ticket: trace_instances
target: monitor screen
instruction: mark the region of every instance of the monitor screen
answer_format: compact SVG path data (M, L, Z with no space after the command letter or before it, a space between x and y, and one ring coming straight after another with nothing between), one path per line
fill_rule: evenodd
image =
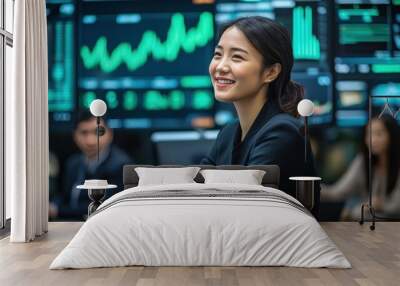
M379 0L335 0L336 43L334 65L336 76L336 118L338 126L362 126L368 121L369 96L389 96L393 98L375 98L371 100L372 110L383 108L388 101L394 109L398 106L398 86L400 71L400 5L399 1Z
M75 49L74 45L75 41L75 24L74 20L75 6L72 1L47 1L46 9L47 11L47 18L48 58L48 106L50 123L55 124L62 129L70 130L72 116L76 109L75 70Z
M400 120L400 113L396 113L400 107L400 80L395 77L390 78L386 77L375 77L377 78L366 80L342 80L336 82L337 96L337 108L336 113L337 125L343 127L349 127L362 126L366 124L368 120L369 96L371 96L371 116L379 116L380 114L387 113L393 116L398 120Z
M399 11L400 5L394 1L387 0L371 1L363 1L337 0L336 2L337 36L337 57L362 57L379 58L396 57L400 56L400 50Z
M94 98L104 99L108 106L107 117L111 128L181 129L204 128L223 125L235 118L236 114L232 105L216 101L208 72L208 66L212 57L217 38L217 30L223 24L238 17L253 15L265 16L280 22L287 27L293 39L294 64L292 79L305 86L306 98L314 100L318 110L309 122L316 125L333 123L334 106L333 101L332 53L329 33L331 26L330 10L332 1L295 0L241 1L227 0L205 1L169 1L169 6L163 1L97 1L47 0L49 60L49 99L50 123L57 131L70 130L75 115L81 110L88 108Z
M214 100L208 73L208 64L213 51L214 27L214 15L209 11L158 11L154 8L152 12L128 11L121 6L120 12L97 14L91 9L83 10L79 20L78 90L80 108L87 108L95 97L102 99L108 104L108 117L113 128L189 128L195 126L199 119L212 118L214 113Z

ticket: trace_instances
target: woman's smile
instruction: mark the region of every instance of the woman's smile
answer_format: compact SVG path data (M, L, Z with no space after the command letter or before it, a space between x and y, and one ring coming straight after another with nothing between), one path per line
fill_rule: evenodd
M218 76L214 78L214 84L215 88L222 91L225 90L229 89L237 82L234 80L226 77L222 77Z

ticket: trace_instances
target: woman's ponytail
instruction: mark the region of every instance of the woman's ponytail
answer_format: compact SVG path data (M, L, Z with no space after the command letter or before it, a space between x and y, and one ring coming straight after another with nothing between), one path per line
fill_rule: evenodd
M291 80L289 80L285 87L284 87L281 95L279 98L279 104L281 108L283 111L291 114L296 117L300 116L299 115L297 110L297 106L300 101L304 98L304 87L298 83L295 82Z

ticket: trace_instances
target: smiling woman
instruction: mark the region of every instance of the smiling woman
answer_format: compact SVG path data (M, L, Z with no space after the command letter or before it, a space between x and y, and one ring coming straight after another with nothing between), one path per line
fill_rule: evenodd
M241 18L230 23L223 27L209 69L216 100L233 103L238 114L238 121L224 127L219 134L214 146L209 155L200 163L217 165L226 164L259 165L278 164L281 171L280 189L292 195L295 195L295 188L289 181L290 176L316 175L312 158L308 158L305 165L303 156L304 142L301 123L298 119L297 105L304 95L303 87L289 79L293 64L293 53L289 33L283 26L267 18L257 16ZM312 155L309 149L308 154ZM310 149L309 142L307 148Z

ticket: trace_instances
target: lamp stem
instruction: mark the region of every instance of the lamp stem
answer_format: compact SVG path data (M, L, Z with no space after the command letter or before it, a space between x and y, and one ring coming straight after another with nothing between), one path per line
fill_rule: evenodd
M99 137L100 127L99 129L100 125L100 117L95 118L97 119L97 126L96 130L97 140L97 161L99 164Z
M307 138L308 130L307 126L308 122L307 120L307 116L305 116L304 119L305 124L304 126L305 134L304 138L305 142L304 147L304 155L305 153L304 162L306 166L307 160Z

